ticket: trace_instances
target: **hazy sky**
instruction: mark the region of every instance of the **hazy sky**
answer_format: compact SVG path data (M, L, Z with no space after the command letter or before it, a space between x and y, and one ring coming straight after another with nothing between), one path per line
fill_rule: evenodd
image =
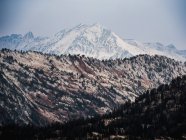
M24 34L29 31L32 31L35 35L39 35L50 36L61 30L65 28L70 28L75 26L81 23L84 24L88 24L99 23L104 26L113 31L121 37L127 39L135 39L144 42L161 42L165 44L172 44L176 45L180 49L186 49L186 0L0 0L0 36L7 35L13 33L19 33Z

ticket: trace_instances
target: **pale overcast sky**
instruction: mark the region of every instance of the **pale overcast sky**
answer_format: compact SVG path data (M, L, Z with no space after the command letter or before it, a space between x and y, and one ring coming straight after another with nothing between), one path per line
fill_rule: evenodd
M127 39L135 39L142 42L160 42L165 44L165 45L173 43L177 48L182 49L186 49L186 0L0 0L0 36L2 36L14 33L19 33L24 34L29 31L31 31L36 35L43 36L50 36L63 29L67 28L71 28L81 23L84 24L90 24L99 23L104 26L110 29L121 37Z

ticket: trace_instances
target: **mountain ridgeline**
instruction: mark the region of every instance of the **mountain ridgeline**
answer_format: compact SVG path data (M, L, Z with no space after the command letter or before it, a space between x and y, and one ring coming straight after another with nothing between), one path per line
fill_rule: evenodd
M106 60L100 60L88 57L76 55L60 55L62 56L48 54L44 54L36 52L24 52L12 51L4 48L0 53L0 114L0 125L9 124L14 124L23 125L30 124L36 126L44 126L56 122L63 123L67 121L84 117L85 118L89 118L96 115L102 115L111 112L127 101L136 101L134 99L148 90L155 88L162 84L167 84L174 78L186 74L186 64L163 56L157 56L141 55L126 59Z
M99 24L87 25L81 24L70 29L65 29L61 31L50 37L38 37L34 36L32 32L29 32L24 35L18 34L13 34L9 36L0 37L0 49L5 48L13 50L27 51L31 50L32 51L36 51L44 53L54 54L58 55L65 54L69 54L78 55L76 54L84 55L87 57L91 57L96 58L101 60L106 59L114 59L121 58L119 59L127 58L141 54L155 55L163 55L176 60L182 61L186 61L186 50L179 50L172 44L168 45L164 45L158 42L148 43L142 43L138 41L131 39L123 39L115 33L110 30Z

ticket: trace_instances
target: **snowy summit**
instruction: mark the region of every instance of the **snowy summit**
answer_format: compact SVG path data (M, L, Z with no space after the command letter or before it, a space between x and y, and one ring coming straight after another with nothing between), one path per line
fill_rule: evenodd
M64 54L78 54L100 59L107 59L126 58L137 55L141 54L158 55L163 55L177 60L186 61L186 50L177 50L174 45L165 46L160 43L141 43L135 40L125 40L121 38L115 33L99 24L87 25L81 24L71 29L61 31L49 38L45 37L34 37L33 33L29 32L23 36L21 35L13 34L9 36L5 36L0 38L0 48L6 48L14 50L21 50L25 51L30 50L59 55Z

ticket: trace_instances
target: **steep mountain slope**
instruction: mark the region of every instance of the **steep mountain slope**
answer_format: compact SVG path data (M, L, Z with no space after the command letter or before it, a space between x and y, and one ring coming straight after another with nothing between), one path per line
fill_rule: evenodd
M97 59L89 58L82 56L58 56L33 52L20 52L3 49L0 53L0 89L0 112L3 112L0 118L0 124L13 122L21 124L26 124L30 123L36 125L44 125L53 122L62 122L81 117L89 117L98 114L103 114L111 111L128 100L132 101L148 89L154 88L163 83L169 83L174 78L182 75L186 73L186 68L185 64L173 60L162 56L154 56L142 55L130 58L131 59L101 61Z
M0 126L0 139L40 139L63 139L70 140L75 139L79 140L84 139L96 139L122 140L135 139L146 139L150 140L157 139L180 139L178 140L185 139L186 135L186 75L185 76L176 78L172 81L170 85L160 85L157 89L153 89L138 97L134 103L128 102L121 106L120 109L116 110L112 113L88 119L80 119L65 123L66 124L53 124L44 128L42 127L25 126L11 125Z
M154 45L153 43L149 44L137 43L133 40L127 40L125 41L113 32L98 24L88 25L83 25L81 24L69 30L63 30L59 32L53 36L49 38L45 37L34 37L32 33L30 32L23 36L14 34L10 36L0 37L0 48L7 48L13 50L18 50L29 51L27 50L37 51L45 53L55 54L59 55L64 54L77 54L84 55L88 57L93 57L99 59L109 59L124 58L128 58L136 55L143 54L156 55L154 54L163 55L177 60L186 61L186 54L184 50L180 51L175 48L169 49L171 47L166 47L162 45Z
M91 119L83 120L85 119L76 120L68 123L63 126L54 126L52 131L50 131L50 134L48 133L47 137L56 137L72 139L80 138L81 139L85 138L86 139L185 139L186 135L186 81L186 74L185 76L176 78L172 81L170 85L160 85L157 89L153 89L138 97L134 103L126 102L120 109L113 112L113 113ZM57 131L59 133L53 133ZM44 135L45 133L41 134Z

